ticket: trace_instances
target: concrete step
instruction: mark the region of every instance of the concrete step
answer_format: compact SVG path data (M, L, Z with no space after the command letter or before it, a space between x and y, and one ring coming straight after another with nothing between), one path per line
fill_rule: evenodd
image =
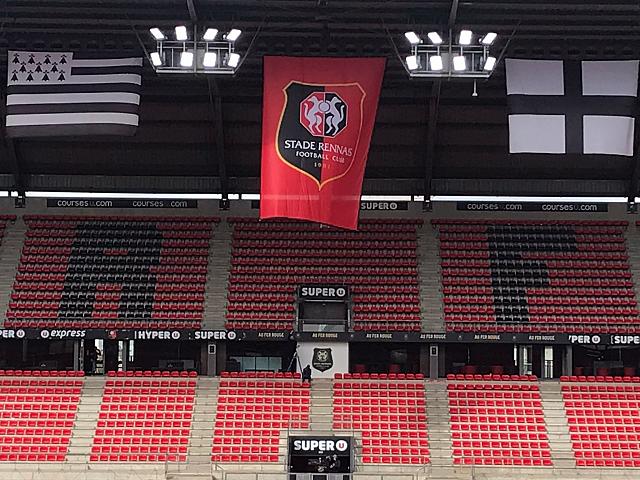
M193 412L192 423L189 439L188 448L188 462L195 462L202 457L206 457L210 462L211 456L211 449L213 442L213 434L217 407L219 380L218 378L204 377L200 377L197 382L196 391L196 398Z
M105 377L86 377L84 381L81 400L77 411L68 452L68 456L74 457L74 461L81 462L88 462L92 444L95 435L102 398L106 381Z

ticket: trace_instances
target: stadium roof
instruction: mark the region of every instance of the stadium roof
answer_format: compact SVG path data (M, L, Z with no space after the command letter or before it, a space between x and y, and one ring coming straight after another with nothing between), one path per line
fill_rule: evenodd
M554 159L535 155L508 155L504 75L502 62L490 80L477 83L478 97L472 97L472 83L409 80L394 47L404 55L407 50L403 35L407 29L423 33L449 25L499 33L496 50L510 56L537 58L603 59L640 58L640 6L636 0L587 1L571 0L375 1L323 0L0 0L0 75L5 78L7 49L66 50L95 54L106 50L115 53L143 53L142 45L153 49L148 27L168 28L195 18L201 23L244 30L237 49L250 52L236 77L209 81L204 77L158 76L145 64L140 130L135 138L47 139L14 141L15 159L10 147L0 151L0 190L17 186L34 190L80 190L189 192L257 192L260 167L262 55L339 56L384 56L389 58L363 192L371 194L423 194L428 184L436 194L513 194L630 195L636 158L592 156ZM222 136L217 135L220 115L222 119Z

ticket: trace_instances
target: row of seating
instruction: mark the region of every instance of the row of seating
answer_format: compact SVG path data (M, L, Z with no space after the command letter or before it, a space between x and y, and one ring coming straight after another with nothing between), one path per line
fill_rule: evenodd
M359 232L349 232L325 228L309 228L307 224L291 221L285 223L257 222L252 219L233 218L228 221L233 227L232 253L229 290L235 294L228 296L227 321L233 325L243 327L243 321L267 323L271 321L290 329L293 321L293 306L295 290L298 285L306 283L323 283L356 285L360 288L352 290L353 321L357 330L389 329L396 331L420 331L419 290L410 286L417 285L417 227L420 222L409 221L400 223L379 221L374 224L364 224ZM365 295L379 285L403 285L403 298L391 297L388 290L379 289L375 299ZM291 316L273 315L288 312ZM301 254L286 252L306 252Z
M32 216L26 215L24 220L28 228L12 296L7 313L9 325L15 327L39 327L61 323L67 326L77 321L84 328L112 328L115 322L122 321L127 325L137 321L145 322L143 328L163 328L164 324L197 329L201 324L204 307L204 295L188 297L188 294L203 293L207 277L209 245L214 225L219 219L203 217L132 217ZM108 299L97 299L97 291L134 292L134 295L112 296ZM156 291L183 295L155 298ZM83 292L80 296L64 292ZM53 292L63 292L59 298Z
M441 266L444 299L445 323L448 331L523 332L535 333L548 331L573 332L606 332L613 328L618 332L627 332L640 324L625 244L624 231L626 224L583 224L576 222L549 223L534 221L474 220L461 221L434 220L440 240Z
M59 462L64 461L68 448L84 382L84 373L76 371L10 370L0 370L0 447L0 462Z
M453 434L453 450L454 464L487 465L521 465L534 459L540 459L543 465L551 465L551 453L547 438L541 399L536 377L532 375L505 375L451 374L446 377L450 418ZM466 440L457 434L462 432L474 433ZM528 437L532 434L536 436L536 441Z
M244 462L274 463L279 461L279 437L282 431L289 428L308 429L310 422L310 385L302 381L299 373L283 372L222 372L218 394L218 402L215 419L211 457L213 461L225 463Z
M362 462L369 464L404 464L421 465L428 464L430 452L427 432L426 401L422 374L384 374L349 373L334 375L333 388L333 428L339 430L359 430L362 437Z
M561 390L569 427L572 448L578 466L590 466L623 467L640 466L640 414L637 407L640 403L640 377L623 376L561 376Z
M90 461L123 461L130 462L153 461L185 461L195 400L196 384L196 372L143 371L137 372L111 372L107 373L107 381L100 408L100 414L92 445Z

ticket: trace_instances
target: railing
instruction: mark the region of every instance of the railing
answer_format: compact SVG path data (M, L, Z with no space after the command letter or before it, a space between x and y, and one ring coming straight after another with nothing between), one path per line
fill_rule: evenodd
M164 466L164 477L166 480L170 474L179 474L183 473L187 474L194 473L194 468L200 466L206 465L211 480L226 480L227 472L218 462L212 460L205 463L189 462L188 460L184 462L171 462L165 459ZM219 476L215 475L220 472Z

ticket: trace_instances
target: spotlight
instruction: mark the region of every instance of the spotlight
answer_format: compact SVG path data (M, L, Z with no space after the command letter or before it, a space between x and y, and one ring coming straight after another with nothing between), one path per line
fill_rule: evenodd
M217 56L216 52L214 52L208 51L210 52L205 52L203 60L203 66L208 68L215 67L217 62Z
M193 63L193 53L188 51L182 51L180 57L180 66L183 67L187 68L192 67Z
M185 26L176 26L175 28L175 32L176 40L181 41L185 41L188 39L187 30Z
M218 33L218 29L212 28L207 28L207 29L203 35L203 40L208 41L214 41Z
M484 45L491 45L496 40L497 36L498 35L494 32L489 32L482 38L481 43Z
M419 36L413 31L409 31L404 34L404 35L411 45L416 45L421 43L421 40Z
M237 29L233 28L235 29L230 30L226 36L226 40L230 42L234 42L239 38L241 34L241 30Z
M240 59L240 55L236 53L230 53L228 57L227 62L227 66L234 68L238 66L239 64Z
M441 37L438 33L434 31L435 32L429 32L427 36L432 43L432 44L436 45L440 45L443 41Z
M472 36L472 31L468 30L461 30L459 36L459 44L462 45L469 45L471 44Z
M443 68L443 63L442 56L438 55L434 55L430 57L429 61L430 65L430 69L433 71L441 71Z
M455 71L462 71L466 70L466 60L464 56L462 55L458 55L453 57L453 67Z
M163 64L162 59L159 52L152 52L150 56L151 58L152 64L155 66L160 66Z
M496 58L492 56L488 56L490 57L487 57L483 68L486 71L491 71L495 68L496 62Z
M149 30L154 39L158 41L163 40L166 38L165 36L159 28L155 28L155 27Z
M412 56L407 56L406 59L407 68L412 71L413 70L417 70L419 67L418 57L415 55L410 55Z

